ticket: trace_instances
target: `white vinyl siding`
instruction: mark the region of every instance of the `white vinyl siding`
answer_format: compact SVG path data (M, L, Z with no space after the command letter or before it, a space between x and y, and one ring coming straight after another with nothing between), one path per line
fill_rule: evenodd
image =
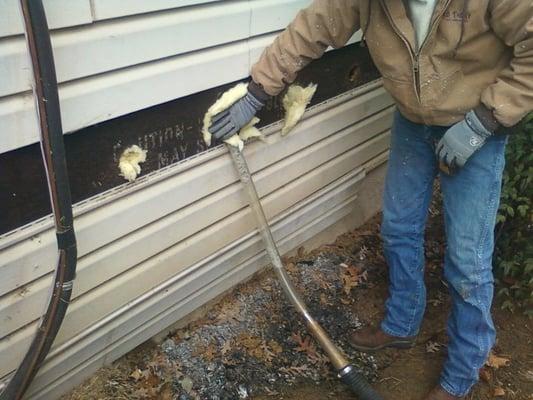
M149 2L87 1L48 0L45 4L52 29L52 40L59 86L64 132L72 132L87 126L243 78L248 76L251 65L274 36L290 22L298 10L309 4L310 0L170 1ZM38 142L39 134L31 92L31 71L22 29L15 21L21 20L15 0L0 0L0 9L10 15L5 31L0 33L0 76L11 77L0 81L0 124L3 134L0 140L0 153ZM71 27L62 13L64 7L65 15L76 14Z
M74 205L79 261L71 306L48 359L32 384L28 399L54 399L94 372L268 264L246 198L225 147L219 147L159 170ZM64 129L68 132L243 78L263 50L309 0L194 1L190 0L43 0L49 19L57 68ZM386 161L393 110L392 101L378 80L313 107L293 133L282 139L279 122L265 129L273 143L254 142L244 149L264 206L282 251L291 250L349 214L358 204L358 192L367 174ZM47 301L57 256L52 217L48 216L0 237L0 382L14 371L28 347ZM10 76L0 81L0 153L38 142L39 135L31 90L31 78L17 0L0 0L0 76Z
M220 292L203 290L215 276L226 282L237 282L265 264L261 244L254 235L254 221L246 205L247 200L226 151L221 147L143 177L133 185L124 185L75 206L75 225L79 248L79 262L72 303L48 361L34 383L35 398L50 398L43 389L60 391L63 376L88 376L76 370L76 365L84 365L96 356L102 363L114 358L107 354L107 345L116 344L118 355L130 349L130 345L114 343L125 339L129 329L143 329L147 320L155 320L162 330L170 315L158 321L158 315L166 308L154 306L150 311L131 310L130 306L155 289L175 280L178 287L190 282L172 297L158 300L177 308L181 301L189 304L188 294L203 304ZM294 245L303 242L310 233L328 226L325 222L313 230L298 233L298 228L314 222L318 215L311 213L300 216L300 209L307 203L320 210L319 215L334 213L327 224L334 223L345 214L337 210L346 201L372 166L385 160L393 111L391 100L379 83L374 83L314 107L294 133L282 139L275 124L266 130L272 132L273 143L267 146L260 142L249 145L245 151L268 217L275 220ZM56 259L55 239L51 218L48 217L0 238L0 360L0 377L5 376L17 366L32 338L48 295ZM239 261L219 269L219 263L230 254ZM262 254L239 273L239 265L258 253ZM118 317L125 319L124 325L112 325ZM351 194L339 195L339 184ZM247 250L246 240L253 241L253 250ZM188 308L184 306L176 315L185 315ZM196 270L204 272L189 282ZM140 302L137 307L143 310L146 305ZM298 218L298 225L289 221Z

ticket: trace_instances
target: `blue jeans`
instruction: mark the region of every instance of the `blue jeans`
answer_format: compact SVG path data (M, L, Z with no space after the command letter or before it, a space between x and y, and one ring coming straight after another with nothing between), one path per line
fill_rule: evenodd
M479 150L455 176L440 175L444 207L444 213L447 247L444 262L444 274L447 281L453 304L447 328L449 338L448 355L441 377L440 384L446 391L455 396L465 396L478 379L479 369L483 366L495 340L495 330L490 312L493 294L492 256L494 244L494 230L500 195L506 140L505 136L494 136ZM386 303L386 315L381 325L382 331L397 337L415 336L419 331L426 305L426 290L424 282L424 233L434 180L439 173L435 152L436 144L446 131L446 127L421 125L410 122L397 112L393 126L391 150L385 186L382 229L385 256L389 266L390 284L390 296Z

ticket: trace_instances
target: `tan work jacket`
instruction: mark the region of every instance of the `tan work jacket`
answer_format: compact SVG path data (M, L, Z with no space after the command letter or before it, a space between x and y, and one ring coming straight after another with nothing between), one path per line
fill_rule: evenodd
M505 126L513 126L533 109L533 0L438 0L427 38L416 51L415 33L402 0L315 0L309 7L301 11L293 21L264 52L252 69L252 77L269 95L276 95L296 78L296 74L313 59L319 58L329 46L341 48L359 28L363 30L370 53L383 78L384 85L394 98L402 114L413 122L434 125L448 126L462 119L467 111L482 103L492 111L499 123Z

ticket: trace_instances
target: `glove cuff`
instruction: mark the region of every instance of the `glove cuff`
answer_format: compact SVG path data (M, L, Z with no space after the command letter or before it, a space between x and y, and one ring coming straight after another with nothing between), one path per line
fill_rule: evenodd
M488 108L482 103L474 109L474 112L484 127L489 131L495 134L501 126L501 125L495 117L493 111Z
M266 93L263 88L260 84L258 84L252 80L252 81L249 82L248 86L248 90L251 95L263 105L269 100L271 96Z
M481 136L487 138L493 135L495 133L490 128L486 126L482 120L478 115L475 110L472 110L467 113L465 117L465 121L472 131Z

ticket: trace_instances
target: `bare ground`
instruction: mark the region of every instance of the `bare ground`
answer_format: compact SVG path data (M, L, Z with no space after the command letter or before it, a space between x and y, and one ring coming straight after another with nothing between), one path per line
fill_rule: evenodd
M205 317L170 336L160 345L148 342L99 372L66 396L62 400L97 399L140 399L215 400L247 398L258 400L279 399L309 400L328 399L350 400L354 398L336 379L320 350L309 337L298 317L287 304L271 271L266 271L224 297ZM344 339L351 330L380 321L387 292L387 268L382 255L378 232L379 216L358 229L341 236L333 243L308 252L301 248L296 256L284 260L290 273L315 316L386 399L419 400L438 382L440 368L446 354L445 324L449 308L446 283L442 280L442 254L444 246L440 213L432 207L426 242L428 301L424 324L416 346L410 350L387 350L370 356L352 351ZM489 364L481 371L481 380L470 395L469 400L507 399L533 400L533 322L518 312L514 314L500 310L497 303L493 312L498 331L498 341Z

